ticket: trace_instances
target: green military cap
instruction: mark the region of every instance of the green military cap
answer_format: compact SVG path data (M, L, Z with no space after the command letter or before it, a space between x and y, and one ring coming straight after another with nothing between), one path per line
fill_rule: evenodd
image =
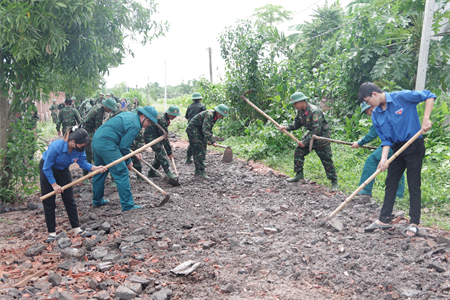
M167 114L174 116L179 116L181 115L179 107L175 105L171 105L166 111Z
M370 105L367 104L363 102L363 103L360 104L361 110L361 114L363 114L369 107L370 109Z
M119 109L116 106L117 103L116 102L113 98L110 98L106 99L102 101L102 105L109 109L113 111L117 111Z
M195 92L194 94L193 92L192 99L193 100L201 100L203 98L201 94L197 92Z
M58 100L54 99L53 98L52 102L56 102Z
M215 111L216 111L222 115L226 117L228 117L229 110L227 106L225 104L221 104L219 105L215 107L214 106Z
M72 97L71 100L76 100L76 98L74 97Z
M98 94L101 95L105 95L102 93Z
M291 95L290 100L290 104L297 103L295 102L303 101L308 99L310 99L303 94L304 93L299 92L295 92L295 93Z
M113 92L110 92L110 95L113 96L114 95Z
M152 122L157 123L157 119L156 118L158 114L158 113L155 108L150 106L145 106L147 107L139 107L138 110L139 111L152 121Z

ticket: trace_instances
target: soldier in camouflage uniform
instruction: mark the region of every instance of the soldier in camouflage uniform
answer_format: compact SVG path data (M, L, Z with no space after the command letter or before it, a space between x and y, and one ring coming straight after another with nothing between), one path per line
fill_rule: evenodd
M307 98L302 92L297 92L291 95L291 99L290 104L293 104L297 111L294 124L290 125L287 127L281 126L280 131L292 131L298 129L303 126L309 130L297 147L294 156L294 171L298 174L294 177L286 180L290 182L297 182L302 179L304 179L303 171L304 163L304 157L309 154L309 145L313 134L322 137L330 138L331 134L328 124L324 117L323 112L317 107L306 102ZM313 148L319 157L325 170L327 177L331 181L333 189L337 187L337 176L335 167L332 160L332 152L330 142L318 140L314 140L313 144Z
M104 118L105 113L108 113L116 110L115 103L114 99L108 98L109 99L103 100L102 105L95 105L86 116L83 123L83 127L88 133L89 137L92 141L95 131L103 124ZM91 142L85 147L86 158L89 163L93 163L93 154L91 146ZM84 174L85 175L88 173Z
M104 99L105 101L108 97L109 99L109 93L105 99L103 94L104 93L100 93L98 98L96 99L95 104L95 105L100 104L101 106Z
M196 92L192 95L192 99L194 102L190 105L189 105L186 111L185 118L188 119L188 123L191 121L194 116L203 111L206 111L206 107L202 102L201 104L202 96L200 93ZM193 162L192 159L193 152L190 143L187 148L187 153L186 164L189 164Z
M217 148L217 143L213 139L212 129L217 120L228 116L228 107L221 103L212 110L203 111L192 118L187 127L186 130L193 153L195 167L195 171L194 175L208 180L209 178L205 171L205 162L207 144L208 142Z
M155 154L155 159L151 165L157 170L161 165L166 175L170 178L176 178L176 176L170 172L169 166L169 162L167 156L170 158L173 158L172 149L168 140L164 140L152 146L151 146ZM170 126L170 121L174 119L180 115L180 111L177 105L171 105L164 114L157 117L157 122L167 133L169 124ZM163 132L154 124L148 127L147 127L144 133L144 137L145 143L149 143L163 135ZM148 173L148 177L158 177L159 175L151 168ZM163 148L164 145L165 151Z
M51 116L54 124L58 123L57 122L58 116L58 107L56 103L57 100L55 99L52 100L53 104L49 107L49 109L51 112Z
M87 116L87 115L92 108L91 104L89 99L86 99L85 102L85 104L83 108L83 115L86 116Z
M65 106L64 108L60 110L58 117L58 121L56 125L56 128L58 132L58 135L61 136L61 132L60 130L62 126L62 128L63 136L67 130L72 127L76 125L81 123L81 118L78 112L75 108L71 107L72 103L72 100L66 98L65 102Z

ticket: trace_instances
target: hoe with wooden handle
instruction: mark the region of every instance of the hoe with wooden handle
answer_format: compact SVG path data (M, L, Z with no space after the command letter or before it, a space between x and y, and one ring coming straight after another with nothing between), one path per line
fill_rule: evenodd
M132 166L132 170L139 176L156 189L164 195L166 197L159 203L158 207L160 207L167 203L169 201L170 197L167 193L155 184L145 176L133 167Z
M246 98L245 95L246 95L254 91L253 89L247 91L242 95L239 97L244 100L251 106L265 117L270 121L278 128L280 129L282 126L280 125L263 111L260 109ZM298 144L301 142L294 136L290 133L286 131L282 131L285 133Z
M328 138L317 136L313 134L311 139L310 141L309 150L311 153L312 149L314 140L320 140L332 142L340 144L348 145L352 145L354 143L346 142L342 141ZM364 146L359 146L361 147L373 150L375 150L378 148L374 147L368 146L362 145Z
M381 172L381 169L376 169L378 170L374 173L360 186L335 210L328 216L328 220L332 218L347 204L369 183ZM420 130L406 143L395 153L392 156L384 165L388 165L397 157L407 148L422 134L422 130Z

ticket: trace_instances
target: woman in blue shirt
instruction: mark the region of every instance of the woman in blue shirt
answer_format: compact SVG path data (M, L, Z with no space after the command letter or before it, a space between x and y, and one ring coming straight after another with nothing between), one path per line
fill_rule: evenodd
M71 129L66 132L63 139L52 142L44 153L39 165L40 173L40 182L42 196L54 191L58 194L61 194L70 222L76 236L88 237L92 234L81 229L79 224L77 208L73 195L73 188L71 187L63 191L61 187L72 182L71 173L68 166L76 162L82 168L89 171L94 171L99 170L103 173L107 170L102 166L93 166L87 162L84 148L90 142L88 134L85 129L77 129L73 133ZM56 238L55 206L55 194L43 201L47 229L49 234L46 242L53 242Z

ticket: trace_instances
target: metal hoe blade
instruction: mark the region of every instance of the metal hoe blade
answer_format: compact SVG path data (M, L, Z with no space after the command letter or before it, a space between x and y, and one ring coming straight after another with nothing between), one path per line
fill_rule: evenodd
M158 207L160 207L164 205L169 201L170 197L168 194L167 194L163 200L159 203Z
M225 150L223 155L222 160L224 162L231 162L233 158L233 153L231 147L228 146Z

